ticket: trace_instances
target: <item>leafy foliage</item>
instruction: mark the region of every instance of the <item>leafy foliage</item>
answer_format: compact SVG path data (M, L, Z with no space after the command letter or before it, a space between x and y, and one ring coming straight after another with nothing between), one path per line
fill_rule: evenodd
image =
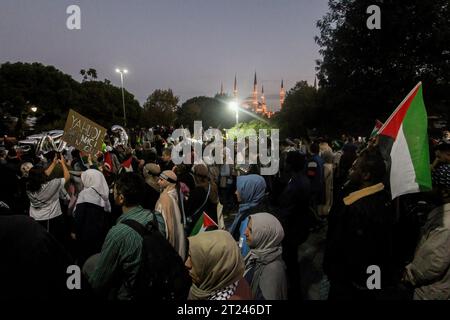
M107 79L103 82L85 79L82 83L77 82L70 76L63 73L52 66L45 66L39 63L5 63L0 66L0 114L2 118L9 115L18 118L15 130L17 135L23 135L24 121L27 116L31 114L31 106L38 108L35 114L38 118L35 129L39 130L46 129L62 129L64 125L69 109L71 108L107 128L114 124L121 124L123 117L122 101L120 88L112 86ZM129 123L136 124L140 118L141 110L139 103L130 92L125 91L125 101ZM93 80L97 77L96 69L90 69L84 73Z
M165 90L157 89L149 96L143 106L144 108L142 117L141 124L145 126L151 126L160 125L171 126L174 124L176 117L176 113L178 106L179 98L173 94L172 90L170 89Z
M319 83L324 92L324 98L321 115L333 116L333 120L330 124L333 130L337 124L344 130L367 133L376 118L385 120L419 80L423 82L425 103L430 114L444 112L448 114L448 106L450 102L450 3L446 0L413 0L406 2L391 0L378 1L368 0L329 0L329 12L317 24L320 30L320 36L315 39L320 46L323 59L317 62ZM369 30L366 25L366 21L369 16L366 12L367 6L375 4L381 8L381 30Z

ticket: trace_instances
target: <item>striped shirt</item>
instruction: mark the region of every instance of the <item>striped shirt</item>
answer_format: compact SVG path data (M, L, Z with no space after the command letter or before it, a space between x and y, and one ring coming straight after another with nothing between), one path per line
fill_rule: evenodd
M124 300L128 300L132 298L132 291L141 259L142 245L142 237L130 227L120 222L129 219L135 220L145 226L152 218L152 213L138 205L122 215L117 219L117 223L108 233L104 242L96 268L89 280L93 290L103 292L110 290L118 290L111 298L111 292L107 293L109 298ZM157 216L159 228L165 235L162 218L158 213Z

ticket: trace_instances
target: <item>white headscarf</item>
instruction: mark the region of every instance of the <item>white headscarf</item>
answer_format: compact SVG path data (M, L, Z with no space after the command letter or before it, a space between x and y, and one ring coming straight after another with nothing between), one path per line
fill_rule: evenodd
M97 205L103 207L105 211L110 212L111 208L109 200L109 188L104 176L102 172L94 169L89 169L81 173L81 178L84 188L79 194L76 204L83 203L89 203Z

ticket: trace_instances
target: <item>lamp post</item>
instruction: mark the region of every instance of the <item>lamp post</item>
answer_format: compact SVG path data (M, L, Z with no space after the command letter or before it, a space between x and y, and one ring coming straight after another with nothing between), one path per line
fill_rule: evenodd
M122 99L123 109L124 125L125 129L127 125L126 118L125 104L124 95L124 90L123 79L123 75L128 73L128 70L126 69L120 69L118 68L117 67L116 72L120 74L121 84Z
M229 103L230 110L231 109L235 111L236 119L236 125L238 124L239 118L239 106L237 101L235 100L234 100L230 102Z

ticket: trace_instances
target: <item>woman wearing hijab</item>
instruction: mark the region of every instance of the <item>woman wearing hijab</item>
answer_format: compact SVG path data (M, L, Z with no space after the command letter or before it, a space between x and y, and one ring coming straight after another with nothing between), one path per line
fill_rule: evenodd
M220 230L215 230L201 233L189 238L189 253L186 262L186 266L192 279L192 284L188 299L191 300L250 300L252 297L248 283L243 277L244 271L244 264L243 259L234 240L228 232Z
M84 188L79 194L74 211L74 231L72 237L76 239L78 244L78 264L81 265L92 255L100 252L103 243L109 228L109 222L108 215L111 211L109 199L109 188L103 175L100 171L93 169L89 169L81 173L81 178Z
M268 213L257 213L249 217L249 221L245 233L247 238L247 242L251 250L245 258L245 278L250 285L254 297L258 300L287 300L287 281L284 261L282 259L282 252L281 243L284 237L284 231L279 221L272 215Z
M266 186L266 182L262 176L254 174L242 176L237 177L236 189L236 194L239 205L239 210L229 230L235 240L239 241L239 245L242 249L243 256L246 256L249 250L244 232L247 224L247 217L254 213L267 211L263 199L264 201Z

